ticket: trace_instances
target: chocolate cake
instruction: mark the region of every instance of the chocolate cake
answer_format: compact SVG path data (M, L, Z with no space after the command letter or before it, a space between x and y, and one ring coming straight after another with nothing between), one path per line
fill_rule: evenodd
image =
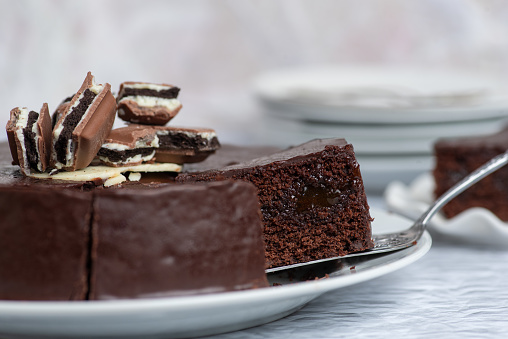
M264 270L264 250L261 219L255 188L251 184L232 182L180 185L169 182L128 182L116 187L104 188L93 182L38 179L22 175L17 166L10 165L10 156L7 144L0 145L0 238L0 300L69 300L131 298L140 298L237 290L268 286Z
M99 190L95 192L93 229L96 241L94 245L90 299L155 297L240 290L268 286L264 271L264 254L261 219L254 186L243 182L224 182L195 185L172 185L157 189L117 189Z
M86 297L88 289L88 278L90 227L92 212L92 193L83 191L42 185L18 186L0 184L0 249L0 300L81 300Z
M186 172L179 174L176 180L182 182L218 181L229 179L248 181L256 186L263 216L265 242L266 246L266 268L281 266L343 255L367 249L372 247L369 207L367 203L360 170L352 146L343 139L323 139L313 141L284 151L227 167L199 172Z
M483 136L441 139L435 143L434 150L436 163L433 174L436 186L434 192L436 197L441 195L467 175L494 157L508 151L508 127L499 133ZM498 216L501 220L508 221L508 167L504 167L491 174L452 200L442 208L442 212L446 217L450 218L472 207L482 207L488 209Z

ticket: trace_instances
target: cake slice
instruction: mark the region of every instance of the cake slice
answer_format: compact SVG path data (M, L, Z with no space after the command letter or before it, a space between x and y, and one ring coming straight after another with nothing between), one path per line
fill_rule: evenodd
M48 167L51 143L51 121L48 109L48 105L44 103L39 113L35 111L28 110L27 108L14 108L10 113L10 118L6 127L12 157L14 165L19 165L22 173L28 176L33 170L43 172Z
M354 153L353 146L342 139L319 139L270 155L223 168L199 172L188 172L179 174L176 179L179 182L213 181L231 179L251 182L256 186L263 217L266 252L266 268L276 267L339 256L371 248L373 244L371 237L371 221L360 169Z
M437 197L441 195L467 175L494 157L508 151L508 128L495 134L482 136L440 139L434 144L435 166L433 172L435 183L435 196ZM442 208L442 212L446 217L451 218L472 207L483 207L493 212L501 220L508 221L508 166L491 174L449 202Z
M117 97L118 107L118 116L124 120L132 123L152 125L164 125L172 119L179 111L182 107L181 102L177 99L180 89L178 87L166 84L157 84L142 82L125 82L120 85L119 93Z
M91 163L112 128L116 112L116 103L110 89L112 87L107 83L104 85L96 84L94 78L89 71L79 91L74 96L66 109L56 124L53 130L52 140L51 167L68 171L85 168Z

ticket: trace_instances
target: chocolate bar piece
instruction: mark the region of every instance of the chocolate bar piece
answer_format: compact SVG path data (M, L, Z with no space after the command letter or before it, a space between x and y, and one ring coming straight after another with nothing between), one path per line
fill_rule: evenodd
M115 99L111 93L111 86L107 83L104 85L96 84L94 78L89 71L82 86L72 99L68 107L57 122L53 130L53 136L52 149L50 161L53 168L71 171L87 167L92 161L111 130L114 121L116 110L116 104Z
M183 106L177 98L180 88L166 84L156 84L140 82L123 82L120 87L117 99L118 107L118 116L122 119L126 121L139 124L156 125L164 125L172 119L179 111Z
M10 149L13 160L13 164L19 165L22 173L26 175L30 174L32 170L41 172L45 171L49 163L49 156L51 144L51 121L47 103L44 103L39 113L25 108L14 108L10 113L10 118L6 127Z
M148 162L152 160L155 154L155 148L159 146L158 138L154 129L148 126L132 124L128 126L112 130L99 151L97 155L101 162L107 165L116 167L121 166L129 166L141 164L143 162Z
M160 162L181 163L190 163L199 162L205 160L209 155L213 153L221 147L214 129L202 128L190 128L170 127L154 126L159 142L159 146L156 150L155 157L155 161Z

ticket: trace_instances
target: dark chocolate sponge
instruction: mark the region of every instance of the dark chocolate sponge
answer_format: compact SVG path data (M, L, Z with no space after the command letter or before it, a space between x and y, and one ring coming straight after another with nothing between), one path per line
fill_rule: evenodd
M447 139L439 139L434 146L434 150L436 162L433 174L436 185L434 193L436 197L441 195L467 175L494 157L507 151L508 147L508 127L500 132L492 135L463 138ZM508 221L508 166L491 174L455 198L442 208L442 212L446 217L450 218L472 207L482 207L488 209L498 216L501 220Z
M267 259L266 268L281 266L342 255L367 249L372 247L369 207L367 203L362 179L352 146L343 139L323 139L310 142L279 153L219 169L193 173L189 172L180 174L175 180L182 182L212 181L233 179L251 182L257 187L263 216Z

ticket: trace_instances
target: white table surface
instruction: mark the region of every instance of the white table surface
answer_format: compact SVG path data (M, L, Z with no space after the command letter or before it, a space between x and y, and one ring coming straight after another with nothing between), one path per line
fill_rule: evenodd
M460 243L431 233L433 237L433 244L431 249L423 258L407 267L377 279L334 291L323 295L288 317L271 323L241 331L209 337L214 338L426 338L506 338L508 334L508 251ZM382 199L378 197L370 197L370 206L383 207Z

